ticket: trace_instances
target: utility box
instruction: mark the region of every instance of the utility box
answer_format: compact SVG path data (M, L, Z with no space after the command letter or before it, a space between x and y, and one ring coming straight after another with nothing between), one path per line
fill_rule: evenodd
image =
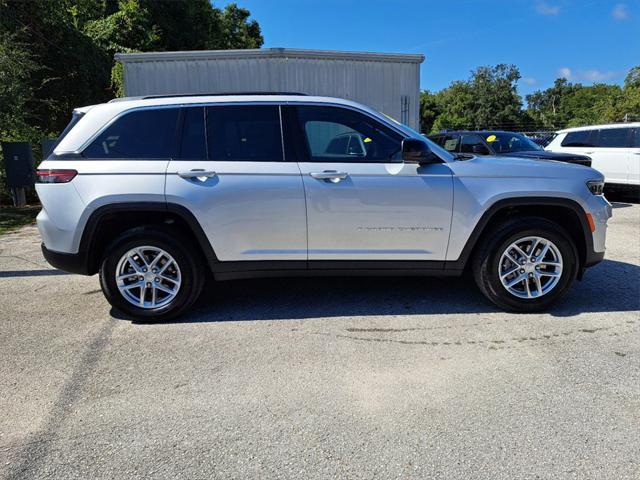
M419 130L420 64L425 60L422 54L396 54L269 48L264 49L138 53L116 54L115 58L124 64L124 87L126 96L181 94L264 92L292 92L349 99L368 105L414 128Z
M28 142L2 142L1 146L2 148L3 160L7 181L9 188L13 188L30 187L34 186L34 159L31 144Z

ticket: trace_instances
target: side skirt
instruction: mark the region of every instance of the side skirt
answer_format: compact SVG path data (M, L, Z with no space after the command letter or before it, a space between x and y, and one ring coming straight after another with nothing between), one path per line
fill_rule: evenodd
M352 261L315 260L311 261L255 261L221 262L211 262L210 266L216 280L230 280L252 278L281 277L317 277L340 276L459 276L463 273L463 269L455 268L454 262L432 261Z

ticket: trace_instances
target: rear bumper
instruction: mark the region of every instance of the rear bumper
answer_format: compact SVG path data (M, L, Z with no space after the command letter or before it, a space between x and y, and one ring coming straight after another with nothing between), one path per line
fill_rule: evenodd
M53 267L57 269L71 273L83 275L89 275L87 256L86 252L80 252L75 254L58 252L47 249L43 243L41 246L43 255L48 263Z

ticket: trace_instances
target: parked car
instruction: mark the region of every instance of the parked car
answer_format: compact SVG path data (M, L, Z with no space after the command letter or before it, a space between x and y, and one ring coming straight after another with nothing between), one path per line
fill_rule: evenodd
M459 275L470 269L481 291L500 308L517 311L540 311L562 297L587 268L604 257L606 224L613 210L602 194L603 177L598 171L578 165L491 157L457 158L411 129L361 104L341 99L292 95L228 95L131 98L75 110L71 124L51 154L39 167L37 188L43 207L37 219L46 260L53 266L69 272L99 276L103 292L113 307L137 319L164 320L184 313L200 294L207 267L217 280L284 275Z
M518 133L501 131L452 131L429 136L430 139L451 153L457 153L477 155L505 156L512 158L522 158L546 160L553 160L590 166L591 160L588 156L573 154L548 152L528 137Z
M640 122L620 124L600 125L567 129L559 131L556 137L547 145L546 149L551 152L589 155L592 159L592 166L604 174L607 186L614 189L627 190L640 194Z

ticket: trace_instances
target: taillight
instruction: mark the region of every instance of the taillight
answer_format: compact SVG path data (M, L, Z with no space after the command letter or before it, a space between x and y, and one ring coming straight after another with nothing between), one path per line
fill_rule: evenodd
M71 181L79 173L75 170L71 169L38 169L36 173L37 180L36 178L37 183L67 183Z

